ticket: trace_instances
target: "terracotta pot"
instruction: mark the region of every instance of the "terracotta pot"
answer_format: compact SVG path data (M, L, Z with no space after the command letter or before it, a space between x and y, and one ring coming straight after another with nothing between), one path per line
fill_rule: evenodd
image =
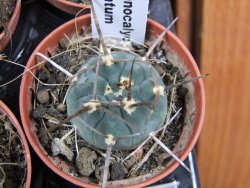
M81 12L81 14L89 13L90 11L90 7L91 6L82 4L74 3L69 1L63 0L47 0L49 3L61 10L66 12L70 14L76 15L80 10Z
M7 27L8 31L8 33L3 32L1 33L0 34L0 52L4 50L11 38L12 34L13 34L16 27L17 23L19 19L21 7L21 0L17 0L15 9L11 18L9 22Z
M197 140L201 130L204 118L205 104L205 98L203 84L202 80L198 80L188 84L191 88L188 95L189 100L186 105L185 128L184 128L179 141L174 150L183 161L186 158L194 146ZM97 187L99 186L79 179L72 176L62 171L59 166L60 162L56 161L51 157L49 157L41 145L35 132L35 128L34 124L30 118L30 114L32 109L32 93L30 88L33 88L34 77L29 73L23 75L20 94L20 108L21 116L25 131L29 141L36 152L45 163L56 173L74 184L85 187ZM75 21L80 29L82 26L90 25L90 15L86 15L68 22L56 29L43 40L35 50L31 56L27 64L27 68L30 68L36 64L35 54L38 52L48 54L48 51L52 52L57 48L59 39L64 38L65 34L68 36L72 36L75 32ZM165 40L179 56L181 58L184 65L187 69L191 77L195 77L200 75L197 65L187 49L183 44L175 35L170 32L165 36ZM126 180L116 181L112 183L112 185L130 187L144 187L161 179L168 175L180 165L174 160L169 164L164 171L158 172L151 177L137 178L130 179L133 183L130 185L126 184ZM161 34L165 28L161 25L152 20L148 19L147 28L147 36L157 36ZM37 69L32 71L36 73Z
M31 179L31 173L32 175L31 168L31 158L29 149L27 141L24 133L18 121L14 115L6 105L0 100L0 113L5 114L6 114L10 121L17 131L17 132L21 139L25 152L25 157L27 165L27 175L26 180L25 187L28 188L30 187Z

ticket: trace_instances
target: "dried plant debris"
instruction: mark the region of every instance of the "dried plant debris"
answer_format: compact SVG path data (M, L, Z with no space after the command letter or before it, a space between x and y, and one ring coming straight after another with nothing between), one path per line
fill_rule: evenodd
M68 1L75 3L82 4L89 5L89 0L65 0Z
M24 154L25 154L24 148L22 144L21 140L17 132L14 127L11 123L8 118L5 114L0 113L0 188L14 188L25 187L26 176L27 170L26 162Z
M113 114L121 104L122 98L130 93L129 88L132 87L132 99L135 95L133 87L137 84L134 80L138 77L138 70L133 71L132 80L130 83L131 74L131 66L134 60L143 61L139 58L145 56L147 51L147 46L132 44L132 51L125 53L116 48L110 48L114 64L117 59L124 59L124 61L130 61L127 68L122 69L127 71L125 75L115 77L114 74L108 73L106 77L100 77L104 68L102 67L105 59L100 60L99 47L99 41L84 40L84 35L81 41L81 47L72 41L70 45L61 45L56 51L51 58L55 62L73 75L78 75L80 79L79 83L73 82L74 76L67 76L47 62L37 75L38 79L44 82L46 85L36 82L36 89L34 101L33 117L36 122L39 138L45 149L51 156L55 155L59 158L66 161L70 168L73 175L80 177L88 177L94 182L102 181L104 165L105 149L105 145L94 147L95 141L88 143L79 136L75 134L71 134L67 136L68 141L59 139L69 132L77 123L72 124L71 119L76 119L84 115L83 119L79 120L91 136L91 129L85 126L83 122L88 121L88 116L103 107L101 114L109 114L111 119L107 121L114 122L123 121L123 123L128 124L126 119L123 119L125 115L119 115L122 119ZM155 143L153 140L149 140L135 155L125 161L124 160L133 150L119 150L113 149L110 158L108 180L117 180L150 173L152 169L165 164L171 159L170 155L162 155L165 151L157 145L146 161L140 167L135 173L130 173L141 161ZM166 128L161 140L168 148L173 149L177 142L182 131L185 112L185 97L188 90L182 85L166 91L166 97L163 102L168 107L164 121L159 124L163 125L167 121L167 117L171 118L176 113L178 109L183 108L177 116ZM155 48L150 56L150 60L146 66L151 65L160 77L156 78L157 81L161 78L163 87L181 81L185 78L177 66L172 61L180 61L178 58L174 59L175 55L169 48L160 46ZM68 87L75 87L83 92L89 92L88 96L93 97L92 101L88 103L86 101L78 102L80 106L74 108L82 111L78 114L74 116L77 110L70 113L72 117L67 116L69 101L67 101L68 91ZM133 116L133 107L139 109L141 105L148 109L150 113L154 107L154 102L148 103L144 102L139 104L132 101L124 110L129 116ZM98 60L99 64L98 81L96 86L97 94L92 95L94 88L88 86L95 83ZM103 90L103 95L110 95L112 99L108 101L100 98L100 90ZM107 80L108 75L113 76L113 82L109 81L104 84L99 80ZM155 87L155 92L160 94L165 91L159 87ZM80 76L85 74L87 75L91 73L92 80L88 77ZM144 74L151 75L149 68ZM137 64L134 68L143 67L141 64ZM151 78L151 82L154 88L154 78ZM132 55L140 51L138 56ZM57 145L56 152L52 149ZM63 46L68 46L66 51ZM148 88L144 87L141 92ZM161 86L160 82L159 82L157 86ZM38 60L42 61L39 56ZM96 98L100 99L95 101Z
M16 3L16 0L1 0L0 3L0 34L3 30L5 31L7 30L7 26L10 19L14 11Z
M78 170L81 175L86 176L90 176L95 170L95 166L94 162L97 158L97 155L95 151L91 151L91 150L85 147L82 147L79 151L79 153L77 157L76 158L76 165Z

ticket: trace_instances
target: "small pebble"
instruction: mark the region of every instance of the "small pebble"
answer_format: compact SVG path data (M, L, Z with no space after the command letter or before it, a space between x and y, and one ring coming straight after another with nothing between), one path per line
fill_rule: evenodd
M44 116L46 112L46 108L41 105L32 110L33 119L34 118L40 118Z
M48 121L47 123L46 121L46 126L47 126L49 130L50 128L50 131L55 130L53 129L57 128L58 124Z
M47 84L57 84L56 79L57 78L51 77L50 77L47 82Z
M85 147L84 147L79 150L79 153L76 159L76 165L78 170L81 175L86 176L90 176L95 169L95 165L94 162L97 158L97 156L95 152Z
M44 90L42 90L38 92L37 95L37 100L38 100L40 104L44 104L49 102L50 98L48 91Z
M39 131L38 137L42 145L46 145L50 143L49 142L50 139L48 135L48 131L44 128L42 127Z
M57 83L62 84L65 82L65 74L61 72L59 72L56 78L57 82Z
M46 82L48 79L49 78L46 72L42 71L39 71L38 73L38 77L41 81Z
M58 138L54 138L53 142L51 142L51 148L53 155L54 156L58 156L56 155L61 154L65 156L70 161L72 161L74 158L74 154L72 150L64 143L64 141Z
M57 106L57 110L62 113L66 112L66 105L62 103L61 103Z
M128 173L128 172L127 168L122 164L124 163L118 162L116 163L114 163L111 168L111 179L114 180L120 180L125 178Z

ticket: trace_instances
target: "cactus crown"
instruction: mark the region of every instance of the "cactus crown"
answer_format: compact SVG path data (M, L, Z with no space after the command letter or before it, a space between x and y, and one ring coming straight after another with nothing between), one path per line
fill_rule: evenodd
M116 61L115 63L101 64L97 61L104 62L98 57L92 58L85 63L83 68L90 67L97 67L98 63L98 69L92 69L80 75L74 85L69 87L66 100L67 104L67 111L69 116L75 113L84 107L88 107L87 111L72 119L71 123L76 126L79 132L80 136L92 145L102 149L106 149L105 136L112 135L116 141L113 148L119 150L132 149L136 148L139 144L145 140L149 133L161 127L165 120L167 112L167 96L164 90L164 84L160 76L154 67L144 62L136 61L141 57L127 52L117 52L115 51L110 54Z

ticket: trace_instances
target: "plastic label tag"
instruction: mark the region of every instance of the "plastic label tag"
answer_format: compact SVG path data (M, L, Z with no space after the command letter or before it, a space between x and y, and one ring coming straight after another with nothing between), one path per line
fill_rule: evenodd
M103 35L109 37L126 41L131 41L140 43L144 43L146 28L148 9L149 0L93 0L93 3L96 14L99 21L100 26ZM93 36L98 36L92 14L92 32Z

